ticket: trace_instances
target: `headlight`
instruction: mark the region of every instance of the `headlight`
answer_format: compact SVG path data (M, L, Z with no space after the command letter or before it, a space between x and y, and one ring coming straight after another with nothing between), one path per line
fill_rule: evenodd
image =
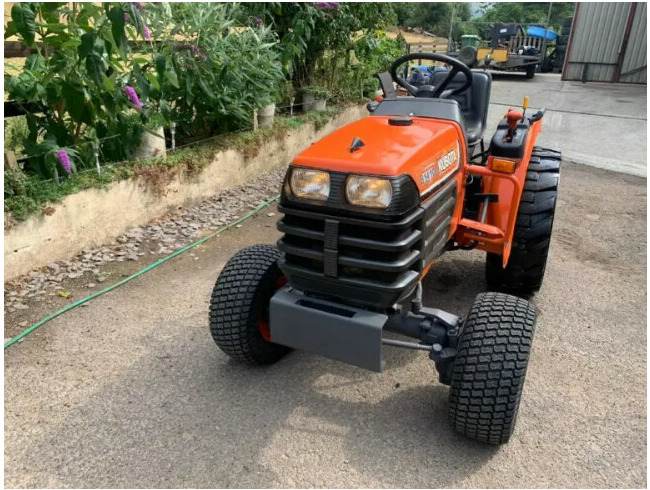
M301 168L294 168L291 173L290 182L291 190L294 196L300 199L323 201L328 200L330 189L330 177L327 172Z
M388 180L380 178L363 176L355 176L353 175L348 177L346 187L346 194L348 202L354 205L375 208L385 209L390 205L393 193L391 182Z

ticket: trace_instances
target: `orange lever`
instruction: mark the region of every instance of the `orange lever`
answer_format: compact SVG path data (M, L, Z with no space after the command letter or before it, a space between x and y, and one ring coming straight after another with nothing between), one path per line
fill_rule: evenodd
M509 128L513 132L516 130L517 124L519 120L523 119L524 115L520 112L516 111L512 109L509 109L506 115L506 120L507 118Z

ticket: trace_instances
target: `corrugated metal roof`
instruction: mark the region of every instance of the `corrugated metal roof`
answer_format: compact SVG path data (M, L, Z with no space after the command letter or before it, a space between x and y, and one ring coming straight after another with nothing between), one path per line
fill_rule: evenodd
M647 69L641 69L640 68L647 65L647 3L637 3L635 15L632 24L630 34L624 59L622 64L620 81L631 83L647 83ZM629 76L624 74L628 72L632 72ZM634 72L637 68L641 70Z

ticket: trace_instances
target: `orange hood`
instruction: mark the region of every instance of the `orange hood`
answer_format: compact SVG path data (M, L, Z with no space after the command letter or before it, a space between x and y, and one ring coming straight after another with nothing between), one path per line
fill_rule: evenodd
M460 156L465 161L464 141L461 129L455 122L428 118L410 117L414 121L408 126L390 125L388 121L394 116L369 116L345 126L331 133L312 145L297 156L293 161L294 165L344 172L388 176L410 174L420 189L424 191L449 174L454 172L460 165ZM456 162L447 162L447 166L440 166L439 160L455 150ZM355 137L363 140L364 146L353 152L349 150Z

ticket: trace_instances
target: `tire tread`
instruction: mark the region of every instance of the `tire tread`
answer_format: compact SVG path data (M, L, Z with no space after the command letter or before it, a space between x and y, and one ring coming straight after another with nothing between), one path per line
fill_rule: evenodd
M449 415L451 423L458 432L477 441L495 445L508 442L515 427L536 321L536 310L528 301L502 293L483 293L478 295L465 321L458 347L457 355L452 369L449 400Z

